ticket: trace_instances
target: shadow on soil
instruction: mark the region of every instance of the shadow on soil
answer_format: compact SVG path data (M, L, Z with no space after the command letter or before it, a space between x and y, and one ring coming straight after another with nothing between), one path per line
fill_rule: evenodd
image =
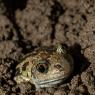
M68 79L68 80L65 81L67 82L71 81L72 77L78 74L80 74L84 71L89 67L90 63L81 52L81 46L78 44L73 45L75 46L69 47L69 51L73 58L74 62L74 69L71 75Z

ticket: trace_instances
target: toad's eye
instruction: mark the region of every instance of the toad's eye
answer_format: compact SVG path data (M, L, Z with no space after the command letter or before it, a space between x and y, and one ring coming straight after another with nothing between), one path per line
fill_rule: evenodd
M64 70L63 69L63 66L62 66L58 64L54 66L54 67L60 71Z
M37 64L36 69L39 71L37 72L43 73L47 73L49 68L49 62L46 60L42 60Z

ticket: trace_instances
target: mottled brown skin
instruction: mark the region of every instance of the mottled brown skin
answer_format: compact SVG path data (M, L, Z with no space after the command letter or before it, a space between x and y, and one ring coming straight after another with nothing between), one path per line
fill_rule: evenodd
M41 47L35 50L31 53L30 53L23 59L21 63L20 62L16 68L17 70L15 78L14 78L17 83L26 82L28 81L29 82L33 84L35 84L36 88L51 87L60 83L66 79L67 79L67 77L71 74L73 67L73 62L72 58L69 54L68 55L66 51L62 49L61 45L60 45L56 47Z

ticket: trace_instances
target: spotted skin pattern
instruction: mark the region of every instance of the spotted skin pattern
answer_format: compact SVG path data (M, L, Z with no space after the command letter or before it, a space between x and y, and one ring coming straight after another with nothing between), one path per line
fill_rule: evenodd
M17 65L16 70L15 78L13 79L18 83L16 84L20 84L22 82L29 82L35 85L36 87L37 88L52 87L62 82L67 79L70 75L73 69L73 60L70 54L67 53L65 49L63 49L61 45L57 45L59 46L45 47L40 47L36 49L32 52L26 55L21 62Z

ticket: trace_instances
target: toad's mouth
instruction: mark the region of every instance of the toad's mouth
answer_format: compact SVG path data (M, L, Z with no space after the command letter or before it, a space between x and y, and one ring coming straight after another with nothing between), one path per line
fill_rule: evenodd
M43 81L38 81L38 85L42 85L49 84L56 84L61 82L66 79L64 78L66 77L59 77L61 78L54 79L50 79Z

